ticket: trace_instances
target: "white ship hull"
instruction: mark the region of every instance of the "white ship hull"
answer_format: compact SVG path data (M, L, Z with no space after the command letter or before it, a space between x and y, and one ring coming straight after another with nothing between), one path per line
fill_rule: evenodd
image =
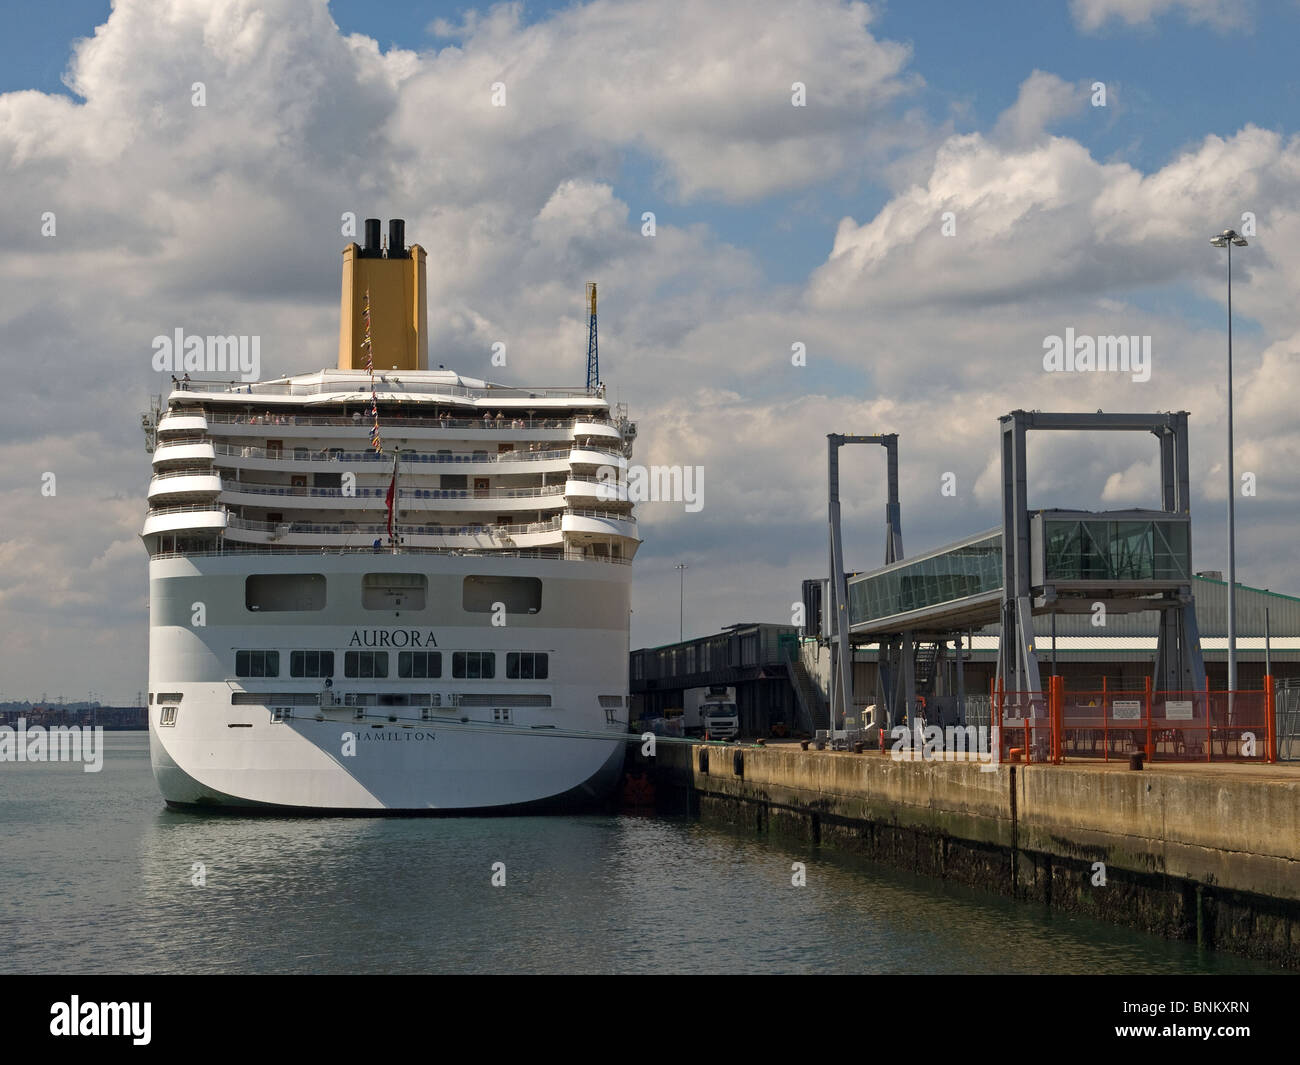
M247 811L322 811L344 813L489 811L599 799L621 774L627 734L627 632L629 567L596 562L375 553L154 559L151 563L150 734L153 769L168 804ZM250 616L242 600L248 574L305 573L322 575L329 589L324 609ZM462 610L461 583L472 574L537 578L543 583L543 609L492 624L492 615ZM348 648L386 649L392 659L409 646L436 648L446 666L440 679L401 679L394 665L385 679L345 678L341 666ZM374 572L424 574L430 593L426 611L362 611L350 593ZM332 650L339 665L328 689L320 679L285 677L287 660L295 649ZM235 654L239 648L276 650L281 658L277 677L236 677ZM451 677L450 658L460 650L494 653L499 664L492 679ZM546 679L507 679L504 663L508 653L545 653L549 666Z
M398 813L475 812L590 804L606 796L621 776L625 744L621 735L616 741L465 733L454 725L294 720L286 725L261 722L232 740L217 725L164 739L151 721L151 750L156 781L166 801L173 806L260 812ZM358 733L357 753L347 762L338 754L347 732Z

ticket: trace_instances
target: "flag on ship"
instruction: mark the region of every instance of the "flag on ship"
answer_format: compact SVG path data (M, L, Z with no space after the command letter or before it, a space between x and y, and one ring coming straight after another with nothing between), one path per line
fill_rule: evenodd
M386 495L387 517L387 530L390 541L393 537L393 528L398 467L399 457L395 455L392 477Z

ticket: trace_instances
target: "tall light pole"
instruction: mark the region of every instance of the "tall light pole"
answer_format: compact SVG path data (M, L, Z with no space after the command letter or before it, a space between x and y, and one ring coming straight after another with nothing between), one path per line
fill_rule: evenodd
M1230 693L1237 689L1235 543L1235 498L1236 488L1234 462L1232 344L1231 261L1232 246L1243 247L1249 243L1232 229L1228 229L1210 239L1211 246L1228 249L1227 286L1228 345L1227 381L1228 443L1228 550L1229 554L1228 629L1228 669L1227 688Z
M684 573L688 566L683 563L678 563L675 567L679 572L680 577L679 600L679 642L684 642Z

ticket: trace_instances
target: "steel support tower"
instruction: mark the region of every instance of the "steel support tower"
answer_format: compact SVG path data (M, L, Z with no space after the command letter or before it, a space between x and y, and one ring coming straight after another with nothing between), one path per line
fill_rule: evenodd
M1190 581L1158 600L1123 595L1123 590L1102 595L1078 594L1058 597L1056 586L1047 582L1037 589L1032 571L1031 518L1027 497L1026 434L1031 430L1064 431L1138 431L1154 433L1160 444L1162 512L1186 518L1191 513L1188 450L1188 411L1155 414L1049 413L1016 410L1000 418L1003 480L1003 587L997 683L1006 692L1042 694L1033 620L1034 612L1087 613L1100 602L1107 611L1159 610L1161 614L1153 680L1154 689L1173 692L1204 689L1205 676ZM1047 545L1038 545L1039 554Z
M829 725L832 732L849 707L851 699L852 660L848 636L847 582L843 562L838 452L843 444L879 444L887 450L887 484L885 565L903 559L898 472L898 434L871 435L828 434L828 505L830 572L826 631L831 634L830 717Z

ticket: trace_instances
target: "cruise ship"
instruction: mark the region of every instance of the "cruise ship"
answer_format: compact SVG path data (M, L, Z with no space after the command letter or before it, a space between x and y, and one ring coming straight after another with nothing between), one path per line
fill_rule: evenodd
M405 243L403 221L391 220L386 243L374 219L365 221L365 243L344 248L338 367L272 380L240 380L205 363L204 380L178 375L143 420L153 470L142 537L150 557L149 723L152 766L163 797L172 806L256 812L378 813L495 812L570 806L603 796L621 775L627 735L630 565L640 541L625 478L636 429L622 405L610 406L603 386L526 388L489 383L428 365L425 250ZM232 351L238 338L215 338L219 354ZM589 285L594 348L595 287Z

